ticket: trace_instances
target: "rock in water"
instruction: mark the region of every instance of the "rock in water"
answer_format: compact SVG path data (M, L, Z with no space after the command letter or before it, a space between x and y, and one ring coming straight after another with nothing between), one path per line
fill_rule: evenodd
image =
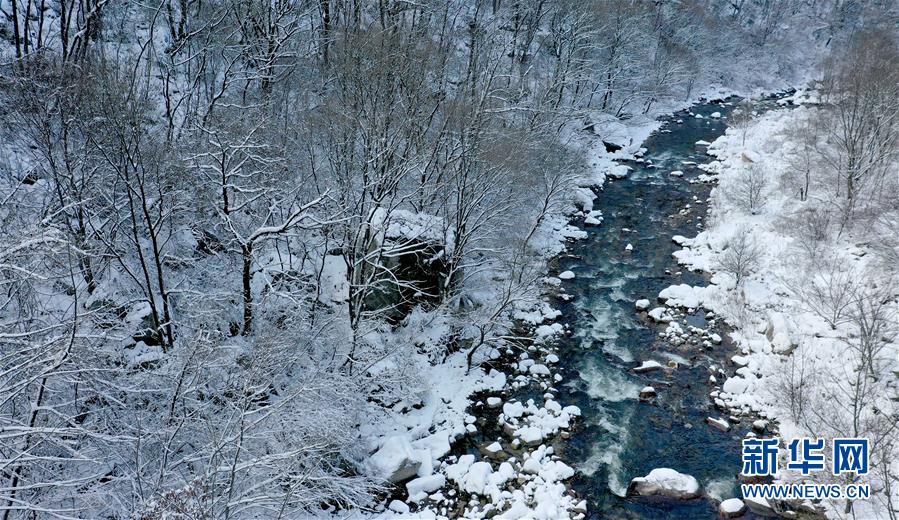
M628 496L661 496L678 499L692 499L700 496L700 487L698 481L692 476L680 473L670 468L658 468L653 470L646 476L632 479L627 491Z
M744 497L745 503L753 513L762 516L777 516L776 512L766 499L753 497Z
M658 362L654 360L646 360L639 366L632 369L635 373L643 373L661 369L662 365Z
M747 509L743 501L737 498L731 498L723 501L719 506L719 515L723 518L736 518L746 513Z
M726 420L719 418L707 417L706 422L716 428L722 431L726 432L730 430L730 424Z

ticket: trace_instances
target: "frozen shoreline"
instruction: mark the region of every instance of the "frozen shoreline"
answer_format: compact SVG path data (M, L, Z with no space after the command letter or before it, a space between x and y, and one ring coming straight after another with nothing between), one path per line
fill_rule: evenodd
M731 129L709 146L708 153L718 159L707 167L709 181L718 182L710 197L711 225L694 238L674 237L683 249L674 254L679 263L693 270L711 274L711 284L705 288L682 286L668 291L723 316L734 328L732 338L740 350L727 367L728 377L710 394L717 408L737 416L759 416L769 421L759 429L766 437L778 436L785 442L798 437L844 437L867 436L864 431L845 430L839 426L853 423L841 403L843 392L851 393L848 375L839 373L852 352L853 328L848 322L832 327L801 293L817 283L833 288L834 280L819 279L827 273L801 263L799 249L805 246L795 221L797 212L808 206L784 187L789 170L788 157L795 152L793 125L809 115L809 108L774 110L759 117L743 130ZM876 240L866 240L851 231L841 236L831 233L821 248L838 259L839 270L864 277L864 286L889 286L889 273L877 265ZM863 422L876 421L877 410L888 415L896 406L890 399L889 372L898 368L899 348L894 339L886 344L877 364L884 377L870 384L878 387L865 409L858 412ZM759 249L760 257L737 289L735 279L723 266L743 234ZM860 480L870 484L875 495L871 500L855 502L854 511L859 518L887 518L884 482L873 472ZM747 175L765 174L763 201L760 207L748 209L736 199ZM785 482L811 479L819 483L845 483L828 472L806 476L784 469L775 478ZM822 513L841 518L846 501L825 501ZM816 413L820 420L810 420L795 409L803 405L820 407ZM832 392L821 389L819 385L832 388ZM898 307L893 293L893 308ZM893 489L893 504L898 499Z

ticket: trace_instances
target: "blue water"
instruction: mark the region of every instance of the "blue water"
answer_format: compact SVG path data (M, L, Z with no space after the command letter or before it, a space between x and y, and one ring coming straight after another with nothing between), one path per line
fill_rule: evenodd
M559 401L580 406L583 413L581 424L564 450L563 459L579 471L574 480L575 491L588 500L588 518L692 519L716 518L716 505L712 500L673 501L620 497L631 478L645 475L656 467L669 467L697 478L705 490L714 487L726 498L739 495L740 441L751 426L746 422L734 424L730 432L722 432L705 423L706 416L722 417L710 405L709 365L720 363L735 353L731 344L716 345L710 352L690 343L676 348L656 336L665 326L650 323L634 310L634 301L647 297L655 307L658 293L671 284L706 285L703 275L680 270L671 255L678 247L670 240L673 235L696 236L707 206L695 204L694 196L705 202L711 188L707 185L687 182L703 172L681 161L708 162L713 159L695 145L696 140L714 141L726 129L727 119L709 119L711 112L730 113L737 99L723 101L696 105L690 110L706 117L697 120L685 111L676 114L647 140L645 158L660 168L649 167L646 163L627 163L634 168L627 179L608 182L594 205L603 211L604 221L600 227L585 226L590 236L570 248L571 256L560 260L560 270L571 269L578 276L562 286L574 299L557 304L576 333L561 345L562 374L568 383L560 388ZM646 358L666 363L671 353L690 362L669 373L658 371L640 376L630 370ZM645 385L654 386L659 395L651 402L640 402L636 393ZM688 319L691 325L706 327L704 312ZM692 211L683 217L677 213L690 203ZM684 178L669 176L671 170L683 170ZM635 248L631 253L624 250L628 242Z

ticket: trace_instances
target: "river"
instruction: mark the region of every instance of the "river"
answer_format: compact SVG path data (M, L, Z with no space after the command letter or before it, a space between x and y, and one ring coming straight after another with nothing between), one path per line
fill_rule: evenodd
M697 105L672 115L645 143L644 162L627 162L633 169L626 179L607 182L594 205L603 212L604 222L598 227L585 226L590 236L569 248L569 254L557 260L559 270L572 270L577 277L563 283L563 289L574 298L556 304L575 333L560 344L561 374L568 383L559 389L559 402L580 406L583 413L581 424L565 447L563 459L579 471L573 483L576 492L588 500L588 518L717 518L716 504L713 500L669 501L622 497L630 478L645 475L655 468L668 467L697 477L705 492L725 498L739 496L740 442L750 427L750 420L732 425L730 432L723 432L706 423L705 418L727 416L711 408L710 366L723 363L737 352L727 341L710 349L690 343L676 347L658 336L665 326L653 323L635 309L635 301L646 297L654 308L659 291L674 284L706 285L704 275L680 270L671 254L679 247L671 241L673 235L695 236L705 218L710 185L691 181L703 173L695 164L713 160L696 141L714 141L727 127L728 118L739 99L731 98ZM678 368L636 375L631 369L648 359L677 362ZM690 325L708 329L705 310L680 319L683 329ZM637 397L641 388L651 384L659 394L652 400L642 401ZM760 110L774 106L773 97L759 104ZM710 326L726 337L719 321ZM669 175L678 169L683 177ZM724 117L711 117L716 111Z

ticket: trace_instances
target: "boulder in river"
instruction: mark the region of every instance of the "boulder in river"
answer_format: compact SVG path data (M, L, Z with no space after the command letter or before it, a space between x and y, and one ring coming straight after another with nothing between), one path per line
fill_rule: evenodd
M654 321L660 323L669 323L673 321L673 317L669 314L667 309L663 307L656 307L648 312L648 316Z
M637 373L644 373L653 371L661 369L662 365L658 362L654 360L646 360L639 366L633 368L633 371Z
M745 503L741 500L737 498L731 498L721 502L719 506L719 516L730 519L739 517L745 514L747 510Z
M692 499L700 496L700 487L698 481L692 476L680 473L670 468L658 468L653 470L646 476L632 479L627 491L627 496L660 496L678 499Z
M775 509L771 506L767 500L763 498L749 497L745 497L745 503L752 512L760 516L766 516L770 517L777 516Z
M725 419L719 418L707 417L706 422L712 426L722 431L726 432L730 430L730 424Z

